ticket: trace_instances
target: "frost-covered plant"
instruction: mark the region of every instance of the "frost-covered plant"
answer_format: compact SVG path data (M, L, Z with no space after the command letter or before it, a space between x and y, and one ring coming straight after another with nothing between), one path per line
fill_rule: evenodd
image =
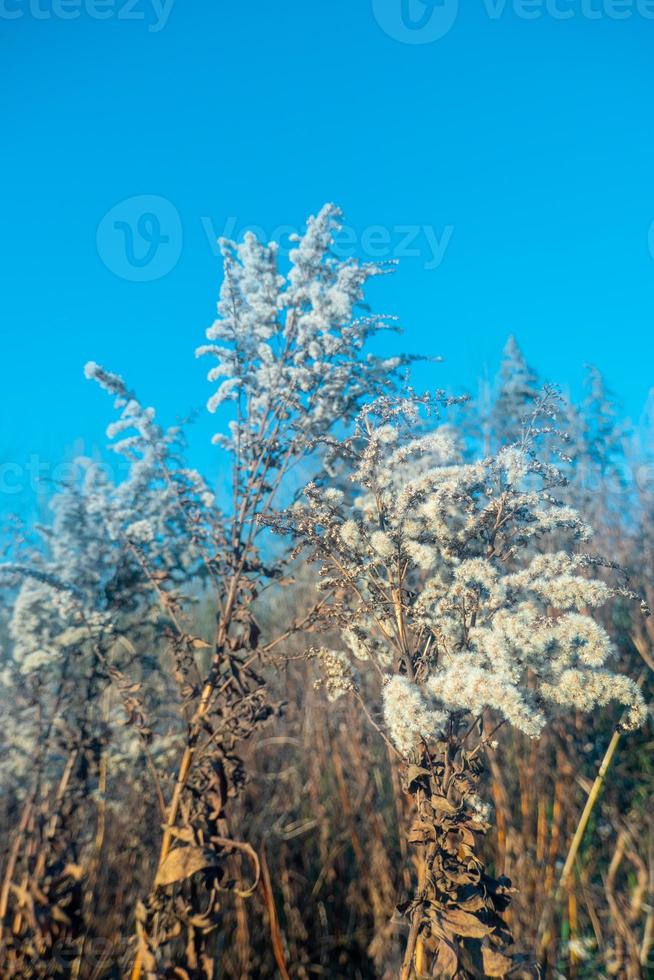
M117 802L106 798L106 781L127 774L133 782L153 780L152 796L161 798L161 767L168 763L183 726L169 709L153 731L149 729L139 683L147 677L150 705L166 705L172 693L155 667L164 650L163 635L170 610L163 610L150 581L187 580L195 562L180 520L178 494L163 480L162 465L173 465L177 433L162 434L154 425L151 413L142 413L120 379L102 374L102 382L113 387L127 417L142 426L118 447L129 457L127 477L114 484L98 464L78 459L79 478L62 487L51 501L52 523L40 527L32 548L0 566L3 588L12 596L0 682L7 710L2 735L2 792L22 806L11 859L6 865L0 895L3 976L54 975L55 946L66 945L81 965L84 951L84 917L92 904L106 809ZM17 893L14 882L19 876L23 883Z
M518 730L504 731L499 754L491 756L490 790L497 808L492 848L497 866L506 868L523 898L516 906L512 919L514 934L523 945L532 945L541 907L544 922L553 904L557 879L574 824L580 815L579 789L573 785L578 773L599 766L611 732L606 732L615 713L611 705L584 718L581 710L570 708L534 742L527 739ZM566 432L565 457L560 463L569 482L556 495L577 509L594 528L594 549L619 561L629 570L633 587L651 603L646 562L647 517L636 532L642 510L637 494L646 454L634 444L635 428L625 420L599 371L588 367L584 395L578 402L566 396L555 412ZM620 670L638 677L647 692L647 679L633 647L651 664L651 617L644 617L630 600L619 600L593 610L593 615L608 631L622 661ZM513 389L511 417L502 418L503 409L482 402L475 405L472 414L480 419L475 429L488 432L487 446L501 445L508 431L528 415L533 405L536 373L528 368L533 382ZM640 777L625 780L625 771L646 772L647 727L623 748L603 796L602 812L605 816L612 796L627 810L633 787L641 785ZM605 866L614 864L601 848L585 847L578 863L584 877L596 875L597 892L593 900L601 906L604 899ZM538 929L539 956L549 964L556 960L558 929ZM524 354L504 361L503 375L493 388L499 398L511 383L510 363L526 365ZM553 536L550 543L552 550L566 549L566 539ZM607 936L616 928L612 912L605 917ZM638 834L643 856L646 852L645 836ZM630 476L630 459L640 463ZM561 902L562 929L566 913L565 902ZM549 833L551 845L545 848L544 839ZM588 966L588 976L597 974ZM574 887L570 878L566 890ZM638 924L646 932L644 921Z
M132 434L115 447L129 459L126 479L113 484L102 466L85 459L76 461L80 479L61 488L51 501L52 524L40 527L40 546L32 550L28 561L0 565L3 578L13 580L17 586L8 627L10 644L4 666L5 679L19 676L39 684L44 694L60 684L64 672L85 710L92 699L82 697L80 687L98 673L107 675L101 659L131 661L129 650L155 648L164 615L141 561L146 554L151 571L161 582L170 577L182 582L191 575L197 562L180 516L178 493L164 481L163 466L172 466L177 432L161 433L154 426L151 412L147 412L148 437ZM103 375L103 384L111 384L121 404L133 414L138 406L119 378Z
M216 358L208 380L219 385L208 401L208 411L228 415L227 432L219 432L212 441L228 453L232 492L223 512L216 510L199 478L167 459L151 410L143 409L118 378L93 364L86 371L115 396L121 417L109 432L121 452L152 460L158 466L160 492L178 503L191 555L198 561L198 578L213 587L217 627L209 643L210 655L200 659L179 615L180 599L169 575L152 566L152 545L160 540L149 509L129 525L124 534L146 575L155 586L168 616L188 730L173 789L166 805L166 817L154 885L137 915L138 950L132 976L158 969L171 955L169 944L185 931L187 967L213 973L206 940L217 923L222 891L237 885L226 883L228 855L238 852L257 868L256 854L230 834L224 806L245 781L237 746L275 711L255 662L281 638L263 641L253 602L266 589L282 580L286 555L261 551L259 518L268 513L279 492L293 493L287 475L299 464L320 466L316 446L337 426L352 420L363 400L392 390L410 357L380 358L363 352L366 341L389 324L385 318L370 316L362 301L366 280L385 271L380 266L336 259L331 252L340 212L329 204L309 224L290 255L290 267L284 276L279 268L277 244L264 245L248 234L242 243L221 241L224 273L217 318L197 354ZM206 919L206 928L199 932L188 917L196 905ZM284 637L311 621L311 610L301 624L288 624Z
M610 518L608 514L623 511L627 503L630 510L635 510L634 485L630 485L628 474L627 451L633 434L628 423L621 417L613 396L599 370L587 365L585 381L585 396L578 405L571 403L565 405L566 425L569 436L568 453L574 463L570 473L570 483L567 493L569 500L583 511L595 525L616 525L615 517Z
M515 336L510 335L505 345L489 417L491 447L498 448L503 445L510 445L520 438L522 421L538 402L540 395L541 384L536 372L529 364Z
M491 740L488 732L470 754L464 747L475 726L508 724L535 738L550 719L575 709L587 711L616 700L624 709L622 724L628 729L642 724L646 710L638 685L611 667L616 655L610 636L591 613L616 596L635 598L621 582L611 585L594 573L604 562L586 551L592 532L577 512L557 497L564 485L554 424L556 393L548 389L535 403L518 440L486 458L464 463L446 426L437 426L425 432L419 413L435 408L442 398L379 399L358 415L353 436L334 449L349 459L358 496L347 506L341 495L312 483L306 489L306 499L272 521L278 531L293 533L311 560L319 562L324 586L336 592L335 612L344 630L344 645L358 661L367 660L382 682L384 729L403 758L414 766L409 775L421 816L425 796L446 799L464 822L472 818L467 796L474 783L480 748ZM426 884L416 901L406 972L418 934L430 940L441 974L452 976L470 954L463 937L484 939L488 963L508 939L495 918L499 905L461 906L462 893L442 883L430 894L437 912L421 920ZM422 830L413 838L432 845L431 866L443 855L445 825L442 820L434 832ZM480 914L477 925L461 919L459 931L450 913L453 909Z
M221 241L225 272L216 319L197 355L212 358L210 403L229 492L217 487L221 508L202 476L186 465L180 431L163 429L120 377L90 362L85 373L113 396L118 417L107 433L127 472L115 481L87 460L80 462L81 479L61 488L52 502L52 520L2 560L0 693L6 706L0 740L0 787L11 832L0 884L0 972L8 977L68 974L53 954L63 946L72 954L73 974L83 978L107 822L139 823L141 860L107 854L107 880L123 876L117 908L128 908L137 888L135 942L123 959L117 950L106 967L121 975L215 976L216 929L235 913L225 891L245 897L258 883L258 860L231 808L247 780L244 745L278 709L265 680L265 656L305 629L327 628L332 636L309 651L329 703L352 697L399 760L416 809L408 840L422 849L416 896L400 907L412 921L403 969L440 976L501 975L516 968L502 914L509 900L509 882L486 871L475 843L492 818L480 784L484 751L491 752L497 727L511 724L519 746L538 735L549 720L619 702L625 728L640 723L645 708L637 687L618 668L607 614L612 598L633 599L616 569L587 552L590 531L573 506L586 497L564 482L570 466L555 450L555 397L539 395L537 379L514 341L507 346L494 409L474 427L442 419L445 395L393 397L411 359L367 356L364 344L393 322L370 314L363 303L365 282L385 269L336 259L331 249L339 212L329 204L309 223L286 264L273 243ZM324 591L298 620L278 598L294 557L306 548L321 569ZM606 457L597 439L610 439L603 397L596 384L594 422L573 427L570 452ZM292 946L292 934L276 927L274 959ZM211 623L191 626L200 599ZM640 530L651 565L651 520ZM263 881L269 918L273 932L273 890ZM386 914L374 888L375 922ZM248 912L237 902L239 937ZM271 544L266 525L288 536ZM303 502L297 487L313 474ZM375 962L385 954L379 935Z
M358 417L356 436L342 446L354 461L353 481L362 489L352 508L343 513L337 496L312 484L306 491L307 501L287 512L289 523L320 561L329 585L343 584L357 601L348 613L347 646L354 628L360 645L382 673L391 662L394 670L384 688L389 731L401 727L405 734L395 739L405 755L424 738L446 730L453 716L491 708L513 725L534 738L549 718L572 706L587 710L615 699L628 709L624 724L637 727L644 719L644 707L638 685L610 668L614 650L608 632L592 618L592 610L629 591L592 575L602 560L585 552L592 533L578 513L554 496L565 480L552 461L540 458L537 447L545 435L532 424L520 442L487 459L465 464L456 458L447 428L413 437L418 403L411 398L397 408L378 402ZM408 684L413 688L414 710L395 708ZM548 550L554 534L569 540L568 550ZM546 414L552 395L537 404L537 415ZM413 460L423 461L416 474Z
M264 466L268 472L279 471L307 440L328 432L338 418L346 422L372 390L391 387L398 370L412 360L405 356L386 358L363 353L368 339L389 326L389 318L369 315L362 306L366 281L386 271L380 264L338 260L332 253L333 238L340 225L340 211L333 205L326 205L317 216L309 218L305 235L295 237L296 247L290 252L290 268L285 276L280 272L277 243L261 244L251 232L246 234L242 243L220 239L225 273L218 306L219 317L206 332L209 343L198 348L196 356L213 356L217 364L208 372L211 383L223 379L207 404L212 413L224 402L234 402L234 417L229 426L230 434L217 433L215 442L232 450L246 466Z
M282 638L262 642L253 603L264 590L282 581L286 556L261 552L259 516L267 513L295 465L319 467L318 441L355 416L363 400L393 389L410 357L380 358L363 351L367 340L390 325L387 318L371 316L362 301L366 280L385 271L380 265L337 260L331 250L340 212L327 204L298 238L285 275L278 266L278 248L247 235L242 243L221 241L225 273L216 320L198 354L216 359L208 378L218 383L207 408L228 417L227 432L213 438L226 451L232 489L223 511L218 508L203 478L184 464L179 430L164 431L121 378L91 361L85 373L113 396L118 416L107 431L113 448L127 463L128 475L113 484L99 467L87 465L81 485L65 487L53 501L54 521L42 531L42 544L24 561L5 562L1 572L12 597L2 675L7 700L17 704L15 729L4 732L11 747L4 770L12 788L30 804L32 784L45 799L52 786L59 802L72 799L74 766L63 794L55 789L69 757L58 750L62 740L80 755L72 733L77 730L115 766L133 761L134 746L145 755L163 830L155 880L137 915L138 950L132 976L184 961L190 970L213 974L206 939L217 924L222 890L239 887L228 867L239 853L257 870L257 856L231 834L224 807L246 779L236 747L275 711L256 662ZM190 604L211 589L216 631L205 639L192 635L187 614ZM160 768L179 746L174 779ZM43 763L34 774L30 743L39 745ZM303 621L284 626L284 637L311 621L311 610ZM139 683L145 679L152 720L148 719ZM20 862L5 871L7 895ZM131 724L128 731L114 723L121 710ZM67 935L82 956L83 939ZM192 920L192 911L204 917L202 930ZM84 775L97 783L96 763ZM5 902L0 918L12 920ZM184 955L174 948L182 934ZM112 691L105 711L104 692Z

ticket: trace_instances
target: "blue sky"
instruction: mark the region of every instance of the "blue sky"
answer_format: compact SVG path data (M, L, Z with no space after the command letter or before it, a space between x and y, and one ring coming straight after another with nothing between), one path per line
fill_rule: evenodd
M194 361L193 351L213 317L221 273L211 239L257 224L268 237L283 225L296 228L327 199L342 205L349 231L343 251L401 260L397 274L373 285L374 308L401 317L404 349L443 354L445 365L419 371L418 383L461 389L496 369L504 339L512 331L544 377L577 389L585 362L597 363L631 415L638 417L652 382L654 266L653 0L464 0L341 0L0 0L0 30L4 147L3 264L0 461L12 463L8 484L30 483L25 465L50 467L75 452L102 448L111 405L83 378L82 365L91 358L124 375L166 422L207 400L206 363ZM201 422L193 438L201 464L211 470L210 424ZM10 507L23 496L8 494Z

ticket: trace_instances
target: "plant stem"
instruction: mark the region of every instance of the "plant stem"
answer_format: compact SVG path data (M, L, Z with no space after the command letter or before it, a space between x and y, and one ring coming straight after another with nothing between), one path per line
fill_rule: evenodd
M622 734L621 730L616 730L612 737L588 796L583 811L572 840L556 890L551 900L546 903L541 916L537 937L537 957L541 959L550 941L550 926L553 913L563 894L587 827L590 817L598 798Z

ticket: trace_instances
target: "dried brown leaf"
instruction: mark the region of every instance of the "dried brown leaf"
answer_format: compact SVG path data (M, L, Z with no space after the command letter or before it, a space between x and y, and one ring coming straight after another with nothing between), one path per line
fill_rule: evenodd
M505 977L514 965L511 959L507 956L487 946L483 946L482 951L484 971L485 975L492 977Z
M407 780L409 787L417 780L424 776L429 776L430 774L426 768L416 765L409 765L407 772Z
M492 933L492 928L483 922L474 915L461 909L448 909L443 912L443 919L452 930L458 935L463 937L478 938L484 938Z
M189 878L194 874L209 867L216 866L218 862L215 854L205 849L193 846L179 847L169 853L159 869L155 881L156 886L168 885Z
M459 808L451 803L449 800L442 796L433 795L431 798L431 804L434 810L438 812L442 812L451 815L457 813Z
M445 939L441 939L438 948L438 952L433 964L432 971L432 975L450 980L455 977L458 969L458 959L456 947Z

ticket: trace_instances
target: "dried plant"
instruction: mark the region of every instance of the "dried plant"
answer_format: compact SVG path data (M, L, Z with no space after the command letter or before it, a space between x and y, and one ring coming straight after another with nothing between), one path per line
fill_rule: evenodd
M591 369L587 396L576 404L543 385L512 337L497 380L475 404L436 393L419 397L406 386L411 357L373 357L364 347L394 321L371 315L363 301L366 282L387 269L333 257L339 212L329 205L310 221L286 264L274 244L221 242L224 270L218 314L198 355L209 358L221 482L214 487L187 463L182 427L164 429L120 377L91 362L85 372L113 396L118 417L107 432L121 462L113 478L88 458L51 500L51 520L5 530L0 569L0 686L4 708L0 758L0 817L5 844L0 877L0 972L6 977L175 978L500 976L645 977L651 972L654 919L651 727L641 727L650 695L654 635L635 594L651 602L653 561L650 421L638 432L622 422L599 373Z
M249 844L232 834L226 810L247 779L237 748L281 707L270 699L259 665L263 656L311 620L316 610L308 610L301 623L287 623L279 635L262 643L254 603L267 589L284 584L285 554L261 552L257 517L267 514L278 492L292 492L291 470L301 464L320 467L314 448L335 424L352 419L363 399L390 389L409 358L386 359L361 354L367 340L388 324L383 318L356 315L367 279L383 271L380 266L333 259L330 251L339 211L327 205L298 239L286 277L279 273L276 245L263 245L249 234L241 245L223 241L224 277L217 320L207 333L210 342L197 352L217 359L209 380L225 378L208 402L210 412L227 402L234 408L227 432L213 439L228 455L232 475L231 498L224 512L218 509L204 480L182 462L177 429L164 432L120 377L90 362L85 373L113 395L120 417L108 430L115 451L127 458L131 467L128 481L115 487L95 485L59 499L74 502L82 522L74 528L55 526L47 574L6 566L6 573L27 576L18 593L12 619L13 659L32 674L43 669L56 679L78 648L74 684L80 682L82 656L88 657L96 687L110 683L141 743L153 781L163 829L152 887L136 909L137 948L131 976L176 970L176 974L213 976L212 933L220 922L221 892L249 895L260 880L260 860ZM165 717L153 723L169 749L181 752L174 779L161 771L151 752L153 733L139 691L141 663L118 663L114 648L121 641L136 661L145 644L143 617L159 657L152 700L170 714L166 700L173 688L164 671L171 664L179 710L174 724L161 731ZM189 624L189 606L202 588L211 588L217 625L208 639L194 635ZM95 689L83 702L94 705Z
M476 851L476 834L487 829L487 811L476 793L483 749L494 749L493 733L506 722L535 739L548 721L577 709L587 712L614 699L626 707L625 726L634 729L645 720L644 702L637 683L608 669L614 650L609 634L588 612L618 597L638 598L621 584L611 586L587 573L604 563L580 550L592 533L576 512L553 495L566 481L556 462L555 393L551 389L535 402L518 442L483 460L462 463L446 426L421 433L420 409L432 414L443 396L377 400L358 416L353 436L331 449L350 459L359 496L347 502L342 492L309 484L305 501L268 520L279 533L293 534L311 561L319 561L323 587L333 592L330 622L339 622L348 652L321 648L315 651L329 699L350 693L367 713L356 675L362 664L378 673L382 689L384 731L408 765L404 780L415 798L417 817L408 839L423 846L423 868L414 899L403 907L412 920L402 977L429 972L448 977L517 974L516 956L508 954L511 938L500 916L508 903L508 882L489 877ZM416 965L418 941L431 959L427 970ZM552 550L551 540L566 534L568 549ZM497 720L488 732L487 711Z

